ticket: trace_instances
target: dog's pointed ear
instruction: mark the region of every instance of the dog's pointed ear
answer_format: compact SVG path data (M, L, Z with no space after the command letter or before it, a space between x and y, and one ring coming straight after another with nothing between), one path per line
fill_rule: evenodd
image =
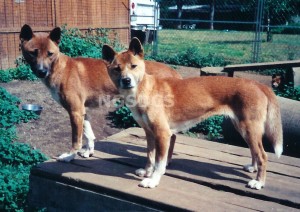
M23 41L29 41L34 35L32 30L30 26L26 24L21 28L20 36L20 40Z
M141 43L138 38L134 37L131 41L129 46L129 50L132 52L133 52L134 55L138 55L143 58L144 56L144 51Z
M107 61L110 63L112 63L112 60L113 62L115 56L117 53L108 45L103 45L102 50L102 59L106 60Z
M59 44L61 36L61 29L58 27L55 28L50 32L49 37L51 40L57 44Z

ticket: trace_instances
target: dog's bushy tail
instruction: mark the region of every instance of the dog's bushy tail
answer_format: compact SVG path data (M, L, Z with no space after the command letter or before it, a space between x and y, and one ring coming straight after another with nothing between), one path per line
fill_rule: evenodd
M264 92L268 98L267 119L266 118L265 129L265 134L270 142L272 143L275 153L278 158L280 157L283 151L283 134L281 116L279 104L277 100L276 96L273 91L269 88L264 88Z

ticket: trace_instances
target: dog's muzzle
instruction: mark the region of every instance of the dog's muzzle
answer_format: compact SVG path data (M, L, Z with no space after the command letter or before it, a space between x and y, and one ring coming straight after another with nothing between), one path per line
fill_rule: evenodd
M123 78L121 78L120 82L121 80L121 88L124 89L129 89L134 87L133 85L132 87L131 78L127 77Z
M47 77L49 69L48 71L48 68L47 68L40 66L36 65L38 66L34 67L34 71L35 75L39 78L43 78Z

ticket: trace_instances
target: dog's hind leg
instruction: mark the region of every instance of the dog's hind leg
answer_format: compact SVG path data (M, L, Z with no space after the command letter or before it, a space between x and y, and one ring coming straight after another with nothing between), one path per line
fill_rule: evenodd
M247 164L243 166L243 169L248 172L252 173L257 171L257 163L254 153L251 148L250 149L252 160L250 164ZM248 141L246 140L247 136L246 133L246 129L243 128L239 122L234 119L231 119L232 122L235 128L240 134L243 137L247 144L248 144Z
M248 172L252 173L257 171L257 162L255 157L255 153L251 150L253 149L250 149L252 158L252 160L251 164L247 164L243 166L243 169Z
M91 157L94 153L94 141L96 138L92 129L91 124L87 115L86 113L84 116L83 129L83 133L86 139L86 143L84 147L78 152L78 155L85 158Z
M169 150L168 153L168 158L167 165L169 165L171 163L172 159L173 152L175 144L176 139L176 135L174 133L171 137Z
M257 165L257 175L256 179L249 181L247 185L251 188L259 190L260 189L265 186L266 175L267 155L263 148L262 139L264 130L263 129L263 122L259 121L249 121L247 122L239 123L240 128L243 133L242 134L243 137L247 143L250 149L252 157L252 167L256 168Z

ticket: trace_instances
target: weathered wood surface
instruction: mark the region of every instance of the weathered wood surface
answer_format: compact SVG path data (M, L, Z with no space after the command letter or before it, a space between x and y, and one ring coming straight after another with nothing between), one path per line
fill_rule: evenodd
M47 198L50 202L49 192L42 190L43 181L51 181L66 184L71 188L76 187L84 194L84 190L111 197L116 201L112 204L103 204L107 200L98 201L99 209L115 209L142 210L142 208L160 210L183 210L200 211L205 210L228 211L254 210L265 211L277 210L284 211L295 211L300 208L300 159L284 156L278 160L273 153L268 153L269 159L266 188L259 191L250 189L244 186L249 180L255 177L255 173L247 173L242 170L242 165L250 162L250 154L249 149L196 139L184 136L178 134L172 162L157 188L153 189L139 188L138 184L141 179L133 174L136 169L144 166L146 162L146 143L143 131L138 128L131 128L96 143L96 153L89 159L76 158L72 163L62 163L51 160L41 164L32 170L31 179L31 191L29 197L32 203L41 206L50 207ZM63 207L71 208L78 203L86 209L93 204L92 199L87 200L80 198L75 201L70 198L78 189L70 189L70 194L58 195L59 200L55 203L51 199L51 204L55 206L53 210ZM133 203L132 207L121 206L125 202ZM50 189L55 193L55 183ZM65 202L64 206L59 205L60 201ZM54 195L50 193L51 198Z
M300 67L300 60L292 60L288 61L281 61L271 62L257 63L241 64L229 65L222 67L204 67L200 69L200 75L210 75L214 76L218 75L222 75L222 73L227 73L229 77L233 77L235 71L256 71L275 68L289 68Z
M225 66L223 70L225 72L238 71L242 71L257 70L262 69L281 68L287 68L300 67L300 60L291 60L289 61L279 61L273 62L255 63L245 64L229 65Z

